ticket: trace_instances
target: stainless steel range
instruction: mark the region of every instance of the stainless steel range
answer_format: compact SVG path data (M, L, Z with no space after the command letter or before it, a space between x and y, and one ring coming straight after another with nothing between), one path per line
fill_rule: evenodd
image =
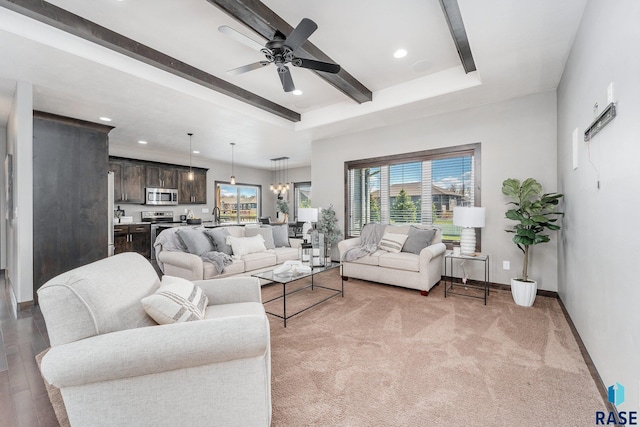
M171 211L141 211L141 221L151 223L151 259L155 259L155 252L154 245L157 235L159 232L159 227L163 224L180 223L180 221L175 221L173 215L175 214Z

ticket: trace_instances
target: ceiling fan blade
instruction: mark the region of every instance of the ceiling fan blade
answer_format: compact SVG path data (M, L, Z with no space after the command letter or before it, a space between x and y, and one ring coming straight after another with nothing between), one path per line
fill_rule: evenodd
M267 65L269 65L269 61L260 61L255 63L254 63L233 69L227 71L227 74L233 75L237 75L261 68Z
M292 52L294 51L302 45L318 27L316 23L308 18L304 18L298 25L289 35L284 42L283 45L289 47Z
M293 82L291 74L287 66L283 66L278 68L278 74L280 78L283 88L285 92L291 92L295 90L295 86Z
M291 63L295 66L304 68L336 74L336 73L340 72L341 67L337 64L325 62L309 59L299 58L295 58Z
M259 51L264 48L264 45L243 34L232 28L225 25L219 27L219 31L224 34L249 47L252 49Z

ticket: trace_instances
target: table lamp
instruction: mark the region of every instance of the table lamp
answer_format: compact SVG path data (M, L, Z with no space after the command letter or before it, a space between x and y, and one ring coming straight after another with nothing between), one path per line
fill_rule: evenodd
M299 208L297 214L298 214L297 221L303 222L305 223L309 223L310 225L309 229L313 228L313 224L318 222L318 208ZM303 226L303 234L306 234L307 229Z
M453 224L462 227L460 242L461 254L468 255L475 252L476 244L476 239L475 228L480 228L485 226L485 207L454 207L453 214Z

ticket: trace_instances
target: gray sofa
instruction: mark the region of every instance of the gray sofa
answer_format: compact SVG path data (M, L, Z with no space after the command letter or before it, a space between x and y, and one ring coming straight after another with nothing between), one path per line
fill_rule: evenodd
M46 380L60 389L71 426L161 426L165 425L252 426L269 426L271 418L271 372L269 323L262 304L259 281L254 278L231 278L194 282L203 290L209 301L203 320L157 325L143 308L142 299L154 293L160 285L158 276L148 260L135 253L123 253L72 270L50 280L38 290L39 302L46 324L52 347L42 359L41 370Z
M232 258L232 263L226 266L222 272L218 271L214 264L208 262L197 253L205 249L197 249L197 245L192 245L190 251L181 244L177 236L185 227L178 227L165 230L159 234L154 245L158 265L164 274L184 278L188 280L199 280L235 276L249 276L254 273L274 268L288 260L299 260L299 248L302 239L288 239L288 227L285 223L281 229L277 226L227 226L210 229L195 227L191 229L209 237L212 245L210 250L228 253ZM265 236L265 249L258 252L237 254L226 244L224 236L227 235L238 238L254 237L258 234ZM278 231L282 231L283 237L277 238Z
M387 251L380 248L379 242L370 248L370 253L357 259L349 261L345 260L345 255L349 249L361 247L364 243L360 237L343 240L338 245L343 268L342 272L343 276L420 290L424 295L441 280L443 260L446 247L442 242L441 232L440 228L421 224L405 224L401 225L387 225L379 234L387 233L408 235L412 228L420 230L433 230L433 237L429 245L422 248L414 245L411 252L402 251L397 253Z

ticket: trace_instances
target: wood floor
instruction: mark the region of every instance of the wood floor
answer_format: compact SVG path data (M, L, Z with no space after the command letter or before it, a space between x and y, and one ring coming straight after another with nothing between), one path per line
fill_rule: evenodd
M9 290L4 279L4 271L0 276L0 345L0 403L0 427L29 426L59 426L46 392L44 384L34 357L49 346L49 341L44 320L38 306L18 312L17 318L12 309Z

